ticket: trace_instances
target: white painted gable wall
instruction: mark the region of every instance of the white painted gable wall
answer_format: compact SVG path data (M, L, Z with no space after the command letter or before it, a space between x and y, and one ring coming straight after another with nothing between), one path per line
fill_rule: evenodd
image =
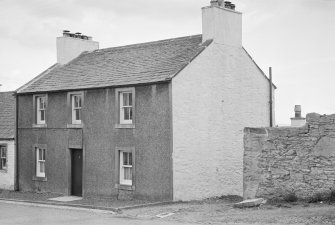
M269 126L269 83L256 66L241 47L235 47L213 43L172 80L173 140L173 190L174 200L190 200L230 194L242 195L243 187L243 129L248 126L252 127Z

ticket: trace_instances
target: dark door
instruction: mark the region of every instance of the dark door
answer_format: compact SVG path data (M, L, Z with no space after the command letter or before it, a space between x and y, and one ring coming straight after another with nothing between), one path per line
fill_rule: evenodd
M80 149L72 149L71 152L71 194L77 196L82 196L82 154L82 150Z

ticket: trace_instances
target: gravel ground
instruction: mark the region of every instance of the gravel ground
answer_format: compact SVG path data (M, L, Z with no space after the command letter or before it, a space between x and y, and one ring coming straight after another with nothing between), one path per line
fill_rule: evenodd
M257 208L236 209L232 207L232 203L221 199L209 201L201 202L182 203L178 204L134 209L124 211L124 216L151 219L155 219L180 222L184 222L202 224L247 224L264 225L269 224L276 225L283 224L310 225L319 224L321 225L326 224L335 225L335 206L333 205L316 203L314 204L299 203L289 204L267 204ZM159 218L155 216L163 213L174 213L173 215L163 218Z

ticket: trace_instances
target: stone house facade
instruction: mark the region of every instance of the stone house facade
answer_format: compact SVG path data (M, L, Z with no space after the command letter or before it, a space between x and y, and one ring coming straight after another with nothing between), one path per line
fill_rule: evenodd
M98 49L98 43L83 35L75 35L65 31L62 37L57 38L58 62L26 85L17 90L18 112L18 136L19 186L21 190L33 190L57 192L72 195L94 196L98 195L110 197L164 200L191 200L226 194L242 194L243 126L268 126L270 122L270 109L269 105L270 89L274 91L275 87L255 63L242 46L242 14L231 8L212 3L212 5L203 8L203 34L133 45L103 49Z
M0 189L15 190L16 159L14 138L15 136L15 101L14 92L0 92Z

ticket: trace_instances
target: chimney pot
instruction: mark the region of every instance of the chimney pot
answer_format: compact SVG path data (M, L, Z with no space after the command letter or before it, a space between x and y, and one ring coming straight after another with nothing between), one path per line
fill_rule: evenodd
M235 10L236 7L235 4L232 4L230 5L232 10Z
M218 2L219 6L223 7L224 5L224 0L218 0Z
M218 6L219 4L218 0L211 0L210 2L211 6Z
M301 118L301 105L295 105L295 109L294 107L295 113L295 118Z

